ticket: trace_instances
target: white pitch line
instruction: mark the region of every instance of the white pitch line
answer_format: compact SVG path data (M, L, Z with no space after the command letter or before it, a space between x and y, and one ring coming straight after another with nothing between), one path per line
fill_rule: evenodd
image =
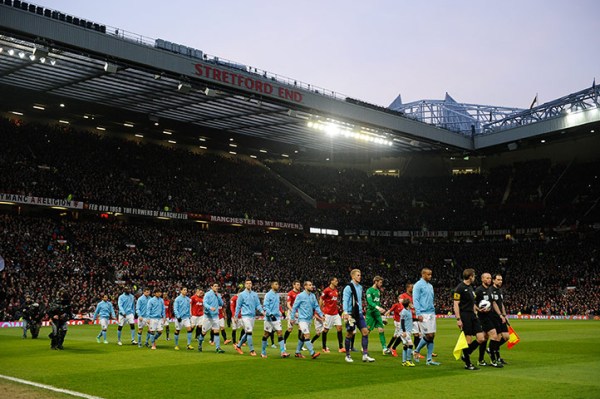
M52 391L66 394L82 398L89 399L103 399L103 398L96 396L86 394L75 391L64 389L59 388L44 384L37 383L32 381L25 380L13 377L2 375L0 373L0 378L23 384L32 386Z

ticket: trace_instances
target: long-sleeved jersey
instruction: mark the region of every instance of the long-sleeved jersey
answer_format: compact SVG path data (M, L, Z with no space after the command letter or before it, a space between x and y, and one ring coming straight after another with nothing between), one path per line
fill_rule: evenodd
M347 285L343 291L343 312L352 315L353 311L353 294L350 285ZM358 306L358 310L359 314L364 314L362 308L362 297L363 289L361 285L353 282L349 282L354 286L357 294Z
M162 298L154 296L148 301L147 312L147 318L154 319L165 318L166 315L165 310L164 300Z
M94 321L99 315L102 318L108 319L109 317L116 318L116 317L112 303L103 300L98 303L93 317Z
M180 295L174 300L173 307L173 311L176 318L180 319L190 318L191 314L190 310L191 308L191 299L184 295Z
M136 312L138 316L138 317L147 318L147 309L149 299L150 301L150 296L143 295L138 298L136 305Z
M253 291L244 290L243 292L239 294L236 306L235 314L235 318L239 318L240 313L242 317L255 317L257 311L262 313L263 309L261 305L257 294Z
M435 314L434 299L434 290L432 285L428 282L421 278L413 287L413 303L415 310L416 315L419 316L423 314Z
M281 318L279 294L273 290L269 290L264 298L263 306L266 314L266 316L274 316L278 318Z
M204 296L204 313L206 317L213 319L217 319L219 312L219 308L223 306L223 301L220 295L216 293L212 290L209 290Z
M324 317L323 313L320 308L317 301L315 294L307 291L302 291L296 298L292 310L292 314L295 314L296 310L298 313L298 321L309 322L312 320L315 311L319 316Z
M119 314L123 315L124 316L130 314L134 314L135 310L134 304L135 302L135 298L132 293L128 294L124 293L119 296L118 300L118 304Z

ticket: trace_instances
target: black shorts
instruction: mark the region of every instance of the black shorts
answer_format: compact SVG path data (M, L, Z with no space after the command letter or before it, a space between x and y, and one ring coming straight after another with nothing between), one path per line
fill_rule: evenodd
M474 313L468 312L470 313L461 313L461 320L463 324L463 330L464 334L470 336L474 336L478 333L484 332L483 331L480 320L478 318Z
M497 315L492 315L492 318L496 331L498 334L503 333L508 333L508 327L506 323L502 323L501 317L496 314Z
M481 325L483 331L487 333L488 332L492 330L496 329L496 324L492 318L490 314L485 316L480 316L479 318Z

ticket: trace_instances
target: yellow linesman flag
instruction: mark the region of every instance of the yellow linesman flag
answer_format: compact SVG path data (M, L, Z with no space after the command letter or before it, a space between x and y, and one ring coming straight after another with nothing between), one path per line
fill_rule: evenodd
M509 324L508 329L509 335L509 339L507 343L507 348L510 349L520 342L520 338L519 337L513 328Z
M462 349L464 349L468 347L468 345L464 332L461 331L453 351L454 356L456 360L460 360L461 356Z

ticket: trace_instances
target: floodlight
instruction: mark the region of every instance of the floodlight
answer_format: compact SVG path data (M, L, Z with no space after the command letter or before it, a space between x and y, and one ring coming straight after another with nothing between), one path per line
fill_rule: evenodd
M118 65L112 63L106 62L105 61L104 69L106 72L111 73L116 73L118 70Z
M190 92L192 88L191 84L183 82L181 82L178 84L178 88L177 90L182 93L188 93Z

